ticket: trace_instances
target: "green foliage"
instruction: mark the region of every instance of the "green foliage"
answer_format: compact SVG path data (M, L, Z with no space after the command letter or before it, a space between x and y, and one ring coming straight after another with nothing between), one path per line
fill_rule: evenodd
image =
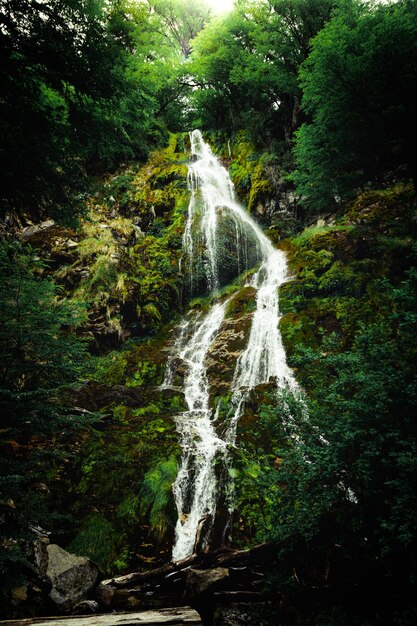
M83 519L82 526L75 538L79 550L91 540L85 535L91 526L90 521L98 509L114 530L114 535L110 537L108 550L100 557L102 566L108 574L131 568L138 568L138 558L140 567L154 561L156 557L154 549L149 557L149 532L158 543L158 554L163 555L169 544L175 519L171 490L171 486L177 471L176 460L179 450L172 414L183 409L183 400L176 395L158 391L154 386L155 380L152 373L151 379L144 381L147 386L143 387L143 399L137 401L135 408L115 402L105 408L107 426L92 433L82 452L82 464L78 484L74 485L75 495L72 510L74 517ZM149 355L151 342L130 346L122 353L124 366L111 374L107 380L119 390L137 368L144 354ZM102 357L100 367L104 372L107 357Z
M363 558L385 560L388 568L393 567L400 553L412 565L416 522L410 512L416 507L414 481L417 434L414 423L416 377L413 363L417 348L413 328L416 318L416 271L413 267L399 285L381 284L385 298L382 316L360 328L349 350L340 351L340 339L334 334L324 339L319 351L304 348L300 351L296 361L299 367L308 367L315 398L309 404L309 421L299 420L293 425L300 439L279 469L279 480L283 487L281 502L276 510L275 535L281 538L302 535L309 538L320 533L326 517L333 520L333 528L326 541L339 543L360 552Z
M1 567L5 572L16 566L14 552L8 549L14 545L19 553L19 540L32 537L31 527L38 524L52 530L62 521L56 514L51 490L54 482L62 479L63 467L75 453L71 448L76 435L91 423L91 417L83 417L73 408L70 393L82 373L87 356L84 342L73 332L84 321L84 308L61 299L52 280L41 276L45 268L31 249L20 245L3 243L0 247L0 314L2 322L0 328L0 410L2 417L0 467L1 507L5 509L1 519L4 551Z
M188 201L188 195L186 181L186 157L181 151L181 136L171 135L167 148L154 153L146 166L139 171L135 179L135 190L134 199L136 206L144 216L143 222L147 229L146 236L129 249L129 258L125 260L130 282L134 285L132 298L136 305L137 328L136 333L154 333L160 329L164 323L172 319L172 310L179 310L180 302L181 276L178 271L178 264L181 250L184 219Z
M172 491L172 486L176 478L178 469L177 464L177 460L175 456L170 456L167 460L161 461L149 471L145 474L141 490L141 495L140 510L142 515L149 513L150 528L159 543L163 539L169 528L174 526L175 520Z
M234 454L232 475L235 480L238 521L236 529L238 540L247 542L276 540L279 549L279 567L275 570L273 588L290 589L296 594L294 605L298 607L308 587L331 589L326 601L319 597L307 611L313 624L349 623L350 616L359 623L377 624L380 610L391 624L412 624L413 584L416 574L416 521L413 512L416 506L415 461L417 454L415 355L417 347L414 329L417 318L417 269L412 265L400 281L376 280L375 286L382 296L370 317L351 332L349 345L336 333L322 333L319 345L312 348L301 338L292 360L309 392L309 397L301 398L285 393L276 398L258 393L256 430L249 411L257 398L252 398L239 426L241 444ZM351 606L333 590L341 585L346 589L363 589L369 602L363 615L358 604ZM302 591L294 579L294 570L303 581ZM383 591L388 588L395 591L395 601Z
M126 160L143 159L167 137L164 118L177 126L181 118L178 102L182 102L184 86L177 78L177 71L183 60L181 51L204 24L208 14L201 4L171 1L171 3L87 0L58 1L44 4L31 0L9 0L0 12L4 26L0 38L1 54L0 75L3 95L0 110L3 161L1 171L3 209L29 213L36 218L46 214L61 222L73 223L83 210L82 196L90 186L88 175L114 169Z
M185 149L183 136L170 135L167 147L154 152L145 166L138 168L129 168L107 178L94 195L88 199L86 216L77 231L63 231L72 240L65 253L67 265L59 267L57 275L67 295L86 303L88 311L87 330L94 341L93 349L98 352L115 348L127 338L155 334L172 316L172 312L180 308L181 274L177 271L181 252L183 225L188 199L186 179L186 155L178 150ZM51 249L51 257L58 256L58 263L62 263L62 241L57 237L52 245L47 239L45 248Z
M117 508L117 517L119 521L126 525L132 525L138 522L139 518L139 511L140 501L138 496L133 494L129 494L119 505Z
M139 368L134 372L132 379L128 380L126 383L127 386L142 386L146 384L150 384L156 380L157 366L155 363L151 363L147 361L143 361L143 362L139 364Z
M129 351L129 344L125 346L126 350L113 351L103 356L95 358L92 364L93 365L92 370L89 374L91 379L108 385L114 385L119 384L125 379L127 367L128 367L127 355Z
M176 259L170 254L169 243L170 233L161 238L147 237L133 249L132 254L136 269L135 281L139 287L139 302L137 312L141 325L153 331L157 330L162 326L162 322L169 320L173 308L178 308L180 297L180 279L177 268Z
M235 483L235 508L239 517L236 529L238 540L246 545L264 539L268 540L274 532L274 511L279 509L282 497L280 481L276 478L284 456L291 449L293 432L292 427L296 416L302 419L305 412L304 402L284 390L277 391L271 386L252 396L250 406L256 403L256 416L251 416L249 407L240 420L239 429L239 445L232 455L232 466L229 472Z
M293 177L305 205L314 210L328 210L341 201L353 197L358 189L370 182L381 181L387 173L397 170L399 176L416 178L414 147L417 130L415 115L417 96L416 86L417 32L416 5L406 0L388 4L347 3L314 39L311 53L303 65L300 73L303 92L303 109L311 118L297 132L295 154L298 168Z
M253 145L248 138L248 133L244 131L239 131L233 138L231 154L231 160L229 172L241 199L247 207L248 211L253 211L259 201L262 201L263 197L272 191L272 182L265 169L265 164L268 160L269 155L266 153L262 154L256 151Z
M191 50L191 42L203 28L209 19L210 15L210 10L204 0L148 0L149 4L160 17L167 30L167 35L173 48L179 47L185 58L189 57Z
M196 111L196 125L205 128L232 130L246 129L253 141L258 145L269 145L273 143L276 150L281 150L289 140L293 130L298 125L300 92L297 83L298 66L309 54L309 41L323 26L336 2L329 0L287 0L258 2L239 2L232 13L224 18L212 20L194 41L191 66L187 69L200 89L191 93Z
M292 575L294 569L304 585L330 589L328 601L331 611L320 602L307 610L314 623L345 623L358 618L360 599L353 609L331 591L338 585L363 590L369 600L366 616L371 624L377 623L380 610L392 624L412 624L412 585L415 578L416 521L410 512L416 507L415 462L417 442L415 423L416 386L415 359L417 346L413 329L417 314L415 254L415 196L410 188L399 185L391 188L363 193L348 207L344 217L331 226L309 228L286 244L294 279L280 289L281 328L290 364L308 395L301 403L294 397L269 401L258 392L258 398L251 398L239 427L242 446L234 461L239 520L237 537L244 543L275 539L281 555L273 584L296 594L295 605L302 601ZM391 588L399 600L392 602L383 589Z
M85 518L77 535L70 545L68 549L76 554L84 556L88 556L100 566L105 571L114 571L114 564L116 560L122 538L116 531L112 523L101 513L94 513Z
M410 188L399 185L382 191L378 190L362 194L347 209L344 217L331 226L311 227L290 240L288 247L294 279L281 288L280 309L283 314L280 324L290 361L298 342L311 348L321 344L321 330L339 333L345 347L350 345L361 323L371 322L377 314L382 315L383 297L380 287L380 278L387 277L394 281L398 280L409 266L415 232L413 218L415 198ZM309 385L307 374L300 372L304 385Z

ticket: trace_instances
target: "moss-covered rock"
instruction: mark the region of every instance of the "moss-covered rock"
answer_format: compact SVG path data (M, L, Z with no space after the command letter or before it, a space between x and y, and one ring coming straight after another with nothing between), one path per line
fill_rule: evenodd
M410 186L398 185L388 189L371 191L361 194L333 224L309 227L295 237L283 242L282 247L287 251L292 280L280 288L280 308L283 315L280 321L280 327L291 364L299 346L314 347L320 345L322 333L334 332L339 336L342 346L349 347L360 325L373 320L384 309L384 280L401 281L410 262L417 228L416 219L417 206L414 192ZM308 386L308 373L299 372L301 379Z
M154 334L181 308L181 274L179 270L183 225L188 203L186 156L183 137L172 135L166 148L154 152L145 166L130 167L98 183L96 193L87 200L85 214L77 229L67 229L50 224L26 227L21 237L37 248L48 263L47 272L52 272L62 287L62 296L87 303L88 320L83 333L90 338L92 351L102 353L118 346L130 337Z
M211 142L215 147L219 156L227 165L239 199L256 218L260 222L269 229L268 234L273 242L277 243L283 238L289 236L297 231L297 218L303 214L292 184L289 180L284 164L285 159L280 159L272 152L264 151L260 152L253 143L246 132L242 130L228 137L222 132L210 134Z

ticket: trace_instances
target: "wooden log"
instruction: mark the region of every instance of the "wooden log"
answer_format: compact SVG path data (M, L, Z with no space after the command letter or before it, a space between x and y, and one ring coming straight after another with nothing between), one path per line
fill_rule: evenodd
M276 557L276 546L272 543L264 543L247 550L234 550L230 548L222 548L206 553L194 554L184 559L175 562L169 563L157 569L146 572L134 572L130 574L102 581L99 588L110 588L114 589L129 588L162 581L167 576L184 571L191 567L199 569L208 569L214 567L252 567L265 565L274 561Z
M120 613L102 614L86 616L75 616L40 618L34 618L19 620L14 620L0 621L0 626L157 626L161 624L169 626L181 626L185 625L202 626L202 622L198 613L189 607L177 607L156 610L131 613Z
M118 588L131 587L136 585L140 585L144 583L149 583L157 579L162 579L169 575L187 568L192 565L197 557L195 554L191 556L176 562L172 562L164 565L159 568L145 572L135 572L122 576L104 580L100 584L100 586L104 587L108 586L114 588Z

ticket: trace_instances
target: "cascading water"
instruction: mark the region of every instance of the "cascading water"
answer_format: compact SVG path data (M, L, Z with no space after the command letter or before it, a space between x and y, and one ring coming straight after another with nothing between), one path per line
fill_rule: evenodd
M216 507L216 490L215 461L217 455L224 455L227 443L218 437L212 422L212 413L209 406L209 384L206 373L205 364L207 353L223 321L227 302L222 304L216 304L206 316L198 317L190 323L192 327L190 337L180 351L179 356L187 367L184 383L184 394L188 410L177 417L177 429L180 434L183 453L181 465L174 487L174 495L179 515L176 531L176 542L173 552L174 561L193 552L199 522L209 515L213 515Z
M199 130L190 134L192 159L188 167L188 185L191 192L187 221L183 238L183 245L189 277L189 295L203 292L210 293L229 282L242 272L257 265L263 258L259 245L262 237L267 241L262 232L235 200L233 184L227 171L213 154L209 146L204 141Z
M214 304L208 313L195 316L182 322L173 350L176 362L180 361L185 371L183 389L188 410L176 417L177 429L181 437L182 457L177 478L173 488L178 514L173 559L178 560L193 553L197 537L204 524L206 535L215 518L219 487L216 466L222 463L226 468L230 462L228 450L235 443L237 423L251 389L274 378L279 388L298 389L293 373L286 363L285 353L278 327L278 288L286 279L287 271L284 253L274 249L271 243L252 219L235 200L233 186L227 171L213 154L198 130L190 134L192 158L189 168L188 180L191 196L183 242L188 267L190 296L197 287L211 293L243 271L259 264L259 268L249 284L256 290L256 309L252 318L250 334L246 347L238 358L231 387L233 409L222 437L216 429L216 415L210 404L210 387L207 375L207 355L222 327L229 299ZM171 385L174 374L171 359L168 364L164 385ZM229 508L233 491L229 486Z

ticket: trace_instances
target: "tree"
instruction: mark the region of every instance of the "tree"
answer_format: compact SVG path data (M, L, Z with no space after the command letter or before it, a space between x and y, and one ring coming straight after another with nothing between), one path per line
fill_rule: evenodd
M152 114L147 113L148 107L139 104L127 116L133 119L145 111L146 118L140 124L151 133L153 127L180 131L184 131L189 86L182 76L182 68L191 49L191 40L204 25L209 18L209 11L203 2L183 0L134 2L121 0L112 15L112 30L129 53L126 64L127 72L132 88L128 94L131 99L135 91L146 95L151 105Z
M311 54L302 66L300 74L303 91L302 108L310 118L298 131L295 150L297 169L293 177L307 207L316 210L330 209L342 200L352 197L356 191L368 183L380 182L390 171L401 177L411 176L417 182L417 163L415 155L417 132L415 113L417 102L416 74L417 60L417 8L415 2L402 1L387 5L350 4L341 9L313 41Z
M256 143L266 145L274 141L283 142L288 146L291 142L293 130L299 125L301 92L297 82L298 67L310 52L309 41L323 26L337 2L333 0L264 0L258 3L241 0L231 14L225 18L212 21L195 40L190 69L191 79L198 88L194 93L194 103L199 121L203 127L233 130L247 129Z
M87 174L101 172L114 167L127 158L145 158L149 152L165 135L156 119L158 101L153 85L142 78L140 68L132 69L132 32L128 6L118 0L107 2L100 0L58 0L52 4L33 0L2 0L0 4L0 82L1 86L0 115L1 155L2 159L0 185L3 211L12 210L38 217L45 214L64 222L73 220L83 210L80 196L87 187ZM141 17L147 25L148 13L142 11ZM147 60L141 57L142 68Z
M380 280L379 292L384 294L383 306L371 323L362 325L350 348L343 350L337 335L326 336L319 349L301 349L296 364L309 373L310 398L307 419L304 411L293 411L293 420L287 424L287 433L293 436L292 445L281 448L275 453L284 460L268 479L277 499L268 501L271 520L267 538L281 541L282 551L303 563L298 575L308 578L313 570L314 583L324 584L363 584L369 592L381 594L388 584L391 600L398 593L409 594L416 573L417 523L414 513L417 501L416 466L417 450L416 397L417 379L414 362L417 345L414 329L417 318L417 270L413 266L399 285ZM391 609L400 613L401 605L396 598ZM275 429L280 428L275 415ZM389 623L410 623L393 620ZM306 565L310 559L310 572Z
M270 74L269 87L275 95L271 106L276 106L280 114L280 122L283 126L283 132L287 145L291 145L294 131L298 128L301 120L301 112L300 108L301 92L298 82L298 73L301 63L306 59L310 52L310 41L323 27L330 18L333 11L340 3L336 0L268 0L266 4L268 15L267 19L257 19L256 37L258 53L261 57L264 65L270 66Z
M31 249L19 245L3 243L0 248L0 313L2 321L0 330L0 409L2 424L0 447L0 522L3 540L1 547L0 568L9 578L10 584L21 576L25 561L23 539L33 538L33 528L39 525L49 530L54 528L54 506L49 500L51 482L60 475L63 460L72 456L68 444L82 428L86 428L91 420L81 416L73 409L69 393L78 380L86 355L85 343L73 331L84 319L83 309L57 297L57 291L51 279L41 277L42 266ZM16 560L22 564L16 568Z
M188 58L191 52L191 42L204 27L209 20L211 15L208 5L202 0L148 0L150 6L160 17L164 26L168 30L164 31L171 41L174 47L179 47L185 59Z

